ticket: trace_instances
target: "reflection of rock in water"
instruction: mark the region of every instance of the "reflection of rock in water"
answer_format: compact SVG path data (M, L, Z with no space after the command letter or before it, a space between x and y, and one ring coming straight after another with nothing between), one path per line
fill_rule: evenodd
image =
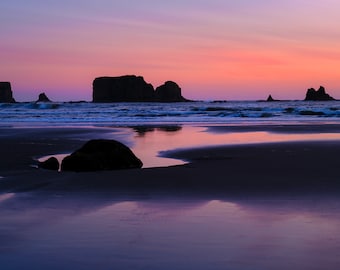
M130 127L137 133L138 133L139 136L143 136L147 133L149 132L153 132L155 129L155 127L151 126L133 126L135 127Z
M111 206L125 202L136 203L140 208L147 209L160 209L163 211L176 211L179 209L194 209L200 207L208 202L204 199L187 200L188 198L181 200L177 197L173 197L170 193L151 196L149 192L140 191L136 192L118 190L107 192L102 190L99 192L83 192L79 191L75 192L67 192L58 191L57 193L43 192L40 190L21 193L11 193L0 195L0 211L2 215L0 222L0 252L12 249L19 244L22 245L24 240L28 238L34 230L51 225L55 225L64 220L92 213Z
M176 132L181 130L182 128L182 126L178 125L173 125L155 126L148 126L142 125L144 126L134 126L130 127L140 136L144 136L147 133L156 131L156 130L164 132Z
M182 128L182 126L161 126L163 127L159 127L158 130L168 132L176 132L181 130Z

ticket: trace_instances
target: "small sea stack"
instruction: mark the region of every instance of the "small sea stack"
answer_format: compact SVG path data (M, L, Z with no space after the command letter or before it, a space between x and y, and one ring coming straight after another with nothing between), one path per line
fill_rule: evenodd
M15 98L14 100L13 95L10 82L0 82L0 102L3 103L13 103L15 102Z
M184 98L181 93L181 89L178 85L178 84L172 81L167 81L162 85L156 88L155 93L155 100L161 102L183 102L188 100Z
M268 102L272 102L277 100L273 99L274 98L270 95L269 95L266 101Z
M37 101L35 102L51 102L51 101L47 96L45 93L40 93Z
M324 87L322 86L320 86L318 90L316 90L313 88L308 89L306 94L305 101L329 101L336 100L328 94L326 92Z

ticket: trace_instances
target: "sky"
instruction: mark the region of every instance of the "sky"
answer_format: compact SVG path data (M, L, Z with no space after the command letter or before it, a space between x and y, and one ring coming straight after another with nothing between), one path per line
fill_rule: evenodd
M156 87L168 80L176 81L182 89L182 95L189 99L202 100L249 100L266 99L269 94L278 99L304 99L307 88L325 86L327 92L336 98L340 98L340 0L287 0L283 1L261 0L174 0L170 1L154 0L28 0L1 0L0 5L0 81L11 81L14 98L18 101L36 100L39 93L45 92L52 101L92 100L92 80L101 76L118 76L132 74L143 76L146 81Z

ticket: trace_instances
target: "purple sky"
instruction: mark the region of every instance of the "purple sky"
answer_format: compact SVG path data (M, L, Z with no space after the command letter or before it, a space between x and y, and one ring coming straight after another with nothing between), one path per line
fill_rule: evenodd
M137 1L71 1L3 0L0 4L0 34L2 38L0 45L0 81L11 81L15 99L20 101L35 100L39 92L45 91L52 100L91 100L92 88L92 80L99 76L116 76L128 74L141 75L156 87L167 80L174 80L182 87L183 95L192 99L258 99L265 98L270 94L279 99L303 99L306 89L310 87L318 88L322 84L331 95L340 99L340 2L334 0L312 1L299 0L273 1L252 1L248 0L230 1L147 1L143 0Z

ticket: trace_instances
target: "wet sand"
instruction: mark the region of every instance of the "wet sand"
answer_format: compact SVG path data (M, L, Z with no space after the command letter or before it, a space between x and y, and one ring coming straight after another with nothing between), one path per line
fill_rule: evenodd
M104 138L114 131L110 129L100 128L2 128L0 143L1 154L0 167L0 191L7 192L29 190L89 190L114 190L121 188L129 190L138 189L180 190L191 192L206 192L210 190L218 193L249 192L280 192L286 190L311 192L336 191L340 185L339 159L340 141L317 141L268 143L241 145L206 147L191 149L176 149L163 152L162 155L188 161L185 165L155 168L85 173L53 172L33 168L29 165L35 164L34 158L55 153L69 153L80 147L87 140L93 138ZM320 132L329 132L326 126L319 126ZM209 127L220 132L225 127ZM305 132L309 134L311 127L307 126ZM330 131L334 132L335 128L332 124ZM300 132L304 128L298 126ZM318 128L314 125L313 132ZM285 132L290 127L285 127ZM260 129L266 130L264 126ZM291 127L292 133L295 129Z
M16 129L3 127L0 134L1 157L0 162L0 239L1 243L0 254L1 269L35 268L64 269L224 269L337 269L340 262L338 255L340 244L338 230L340 222L340 180L339 163L340 141L334 140L287 142L221 146L171 150L161 153L166 156L187 160L188 164L167 167L85 173L55 172L33 168L34 158L57 153L70 153L89 139L110 137L114 130L107 128L25 128ZM308 133L318 131L323 133L336 132L338 127L317 126L303 127L284 127L285 131ZM229 132L227 127L208 127L215 132ZM274 128L270 127L260 127L260 131ZM236 126L233 131L240 131Z

